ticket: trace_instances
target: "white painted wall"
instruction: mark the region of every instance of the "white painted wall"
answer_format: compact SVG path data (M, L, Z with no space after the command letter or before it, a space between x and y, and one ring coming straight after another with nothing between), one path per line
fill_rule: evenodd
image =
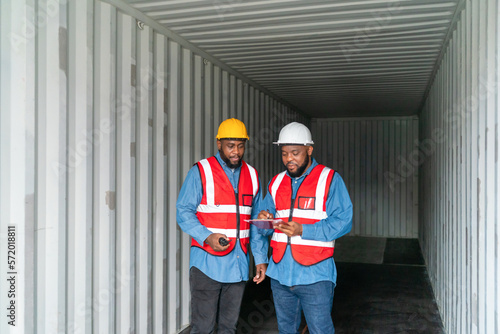
M420 118L420 137L426 144L427 153L419 174L420 186L419 199L420 215L419 236L430 278L447 333L499 333L500 285L499 231L500 207L499 119L500 115L499 94L499 81L500 75L499 58L500 46L498 22L500 12L498 1L492 0L465 1L465 8L444 54Z
M400 117L390 118L312 119L312 130L315 143L313 155L318 161L336 170L344 179L353 203L353 227L349 235L383 237L418 238L418 119L414 117Z
M220 66L154 24L147 24L140 30L135 18L102 1L11 0L0 5L1 53L0 82L1 131L0 144L0 240L0 284L2 312L0 333L174 333L189 324L189 286L188 281L189 237L180 231L175 220L175 204L180 187L190 167L198 160L216 153L215 136L219 123L229 117L238 117L247 123L251 138L245 159L259 170L264 184L281 168L281 163L271 144L282 125L294 120L309 122L305 118L227 68ZM9 288L6 282L8 227L13 225L16 229L16 327L8 326L4 313L9 301L4 292Z
M283 124L293 120L309 123L307 119L277 100L274 96L147 20L143 31L137 27L135 16L96 0L6 0L0 5L0 260L0 291L7 291L8 226L15 226L16 236L16 275L16 328L0 321L0 333L27 333L160 332L175 333L189 322L187 275L189 238L176 227L174 210L177 193L191 164L215 152L215 133L219 122L234 115L247 122L251 138L246 158L261 172L263 184L282 167L277 150L270 144ZM498 246L499 198L499 67L498 0L468 1L445 53L419 119L419 138L415 133L415 120L335 120L312 124L317 160L339 170L346 181L355 204L354 234L404 237L415 236L415 184L416 171L398 169L399 153L409 161L414 138L418 138L419 221L418 235L447 333L499 333L500 265ZM386 171L407 181L396 183L400 197L387 189ZM339 145L330 152L328 143L337 138ZM0 300L3 310L9 301L2 292ZM390 160L379 160L386 154Z

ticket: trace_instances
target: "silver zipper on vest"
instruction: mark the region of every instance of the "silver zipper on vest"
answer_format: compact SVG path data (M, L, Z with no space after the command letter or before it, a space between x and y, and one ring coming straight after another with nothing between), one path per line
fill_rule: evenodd
M295 198L292 198L291 201L290 212L289 217L289 221L292 221L293 216L293 212L294 206ZM291 237L289 236L287 236L287 244L290 245L291 243Z

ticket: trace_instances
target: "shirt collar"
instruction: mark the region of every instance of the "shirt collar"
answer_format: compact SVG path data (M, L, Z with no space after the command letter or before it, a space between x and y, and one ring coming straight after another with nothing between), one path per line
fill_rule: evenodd
M238 167L234 169L229 168L225 162L222 159L220 155L220 152L217 152L217 154L215 156L223 168L229 170L233 172L239 171L241 169L241 165Z
M318 165L317 161L313 158L311 158L312 160L311 166L299 177L297 177L295 178L290 176L288 170L286 170L286 175L293 179L298 180L302 178L305 178L312 170L312 169Z

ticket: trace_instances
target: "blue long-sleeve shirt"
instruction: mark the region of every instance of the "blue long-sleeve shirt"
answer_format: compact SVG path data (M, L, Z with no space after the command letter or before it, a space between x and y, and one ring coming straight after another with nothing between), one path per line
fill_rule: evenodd
M209 277L219 282L226 283L233 283L248 280L249 264L249 253L245 254L241 248L239 240L237 240L234 250L225 256L218 256L212 255L198 247L191 247L190 254L190 267L196 267ZM212 232L200 223L196 215L197 207L201 203L203 192L203 188L199 170L197 164L191 168L186 177L177 200L177 222L181 229L192 237L201 245ZM250 245L254 258L255 264L268 263L267 256L269 243L267 238L257 232L257 228L251 224L250 229ZM238 184L241 167L234 169L230 169L217 152L216 157L236 192L238 191ZM256 218L259 211L257 210L261 203L262 199L261 186L253 200L252 211L252 218Z
M346 187L340 175L335 172L329 191L328 197L326 203L327 218L319 221L313 224L303 224L302 239L322 241L332 241L344 235L350 231L352 226L352 204ZM295 261L291 254L290 245L287 245L285 253L281 261L277 264L270 260L266 275L277 280L282 284L288 286L303 285L315 283L321 281L331 281L336 284L337 274L334 259L330 258L310 266L304 266ZM297 178L292 178L293 199L296 196L298 189L305 178L318 163L312 158L312 164L304 174ZM267 210L274 215L276 214L275 204L268 190L266 197L262 202L261 210ZM272 234L272 230L260 230L261 233L267 235Z

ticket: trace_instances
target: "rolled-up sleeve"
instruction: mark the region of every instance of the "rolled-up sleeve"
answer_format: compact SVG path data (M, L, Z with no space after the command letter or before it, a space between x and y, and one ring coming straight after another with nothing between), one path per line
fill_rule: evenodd
M352 216L353 214L352 203L346 187L341 177L338 173L335 173L329 190L329 194L326 202L327 218L319 221L313 224L304 224L303 227L302 238L305 239L321 241L332 241L348 233L352 227Z
M197 208L201 201L203 195L203 191L201 179L197 164L190 169L182 186L176 205L177 212L176 213L176 218L179 226L183 231L191 236L201 245L212 232L202 225L196 216Z

